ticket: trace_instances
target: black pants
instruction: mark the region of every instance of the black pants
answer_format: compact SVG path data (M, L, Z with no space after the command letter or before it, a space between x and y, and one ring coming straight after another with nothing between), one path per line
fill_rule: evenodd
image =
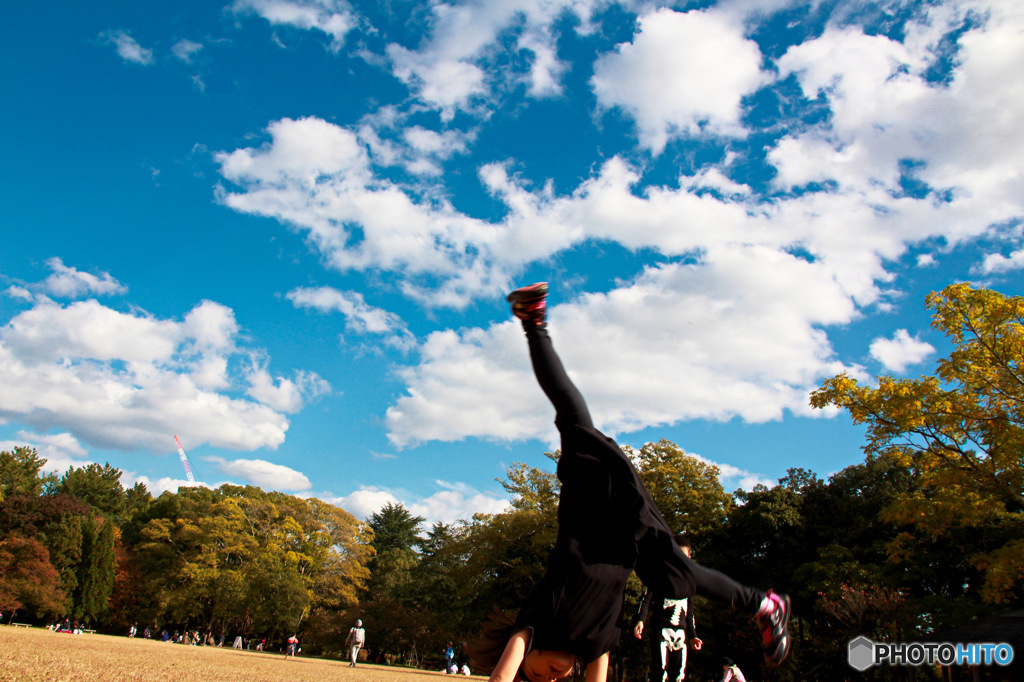
M756 613L764 596L763 592L740 584L724 574L696 563L681 553L660 513L651 505L662 523L642 536L638 543L640 557L635 568L639 577L647 586L672 598L690 597L693 593L689 585L695 585L696 593L718 603L725 604L746 613ZM524 327L529 345L531 360L538 383L555 408L556 414L555 422L566 443L565 434L575 426L594 428L591 416L582 395L569 378L554 348L546 328L526 323ZM563 446L562 456L568 454ZM678 577L666 579L665 575Z

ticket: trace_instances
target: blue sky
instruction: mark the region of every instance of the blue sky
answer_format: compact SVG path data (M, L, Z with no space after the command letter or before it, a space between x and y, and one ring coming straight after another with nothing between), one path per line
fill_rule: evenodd
M845 415L810 411L808 392L841 370L868 381L880 373L929 374L949 346L929 328L923 297L962 279L1020 295L1024 204L1024 9L1014 0L815 2L759 0L678 3L559 0L449 1L238 0L234 2L89 3L8 3L0 12L3 64L0 286L0 447L34 445L55 469L108 461L157 494L185 483L172 436L178 434L202 482L247 484L330 500L362 517L395 500L434 522L500 510L508 499L496 480L513 461L549 467L542 453L555 447L554 414L532 379L524 341L503 300L509 288L549 279L551 334L601 428L631 447L664 437L721 467L727 490L774 482L793 466L824 476L862 460L862 434Z

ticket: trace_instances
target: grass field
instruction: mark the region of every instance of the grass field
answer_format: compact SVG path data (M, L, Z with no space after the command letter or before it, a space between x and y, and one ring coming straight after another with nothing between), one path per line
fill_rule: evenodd
M266 682L288 680L305 681L380 682L414 682L445 677L442 673L362 664L354 670L347 663L304 657L300 654L294 659L286 659L281 653L262 653L225 648L178 645L149 640L91 634L79 635L53 633L41 628L25 628L0 625L0 680L59 682L69 680L110 680L195 682L220 680ZM447 679L483 679L451 676Z

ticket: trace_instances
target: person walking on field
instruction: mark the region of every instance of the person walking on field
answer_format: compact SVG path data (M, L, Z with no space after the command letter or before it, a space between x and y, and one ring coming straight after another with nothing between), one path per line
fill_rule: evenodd
M789 597L741 585L724 574L695 563L680 550L669 527L641 481L638 472L618 445L595 428L586 404L554 350L546 325L547 282L515 290L507 297L525 332L535 377L556 411L555 423L561 436L561 454L556 468L560 484L557 539L543 576L509 626L501 613L483 625L483 633L466 647L476 671L490 672L490 682L511 682L521 677L533 682L551 682L585 668L587 682L607 682L609 652L621 637L621 611L626 582L634 570L646 587L675 600L698 594L752 616L761 631L764 660L769 667L779 666L788 655L790 642L787 626L790 614Z
M285 656L286 658L290 657L294 659L297 651L298 645L298 641L297 637L294 633L292 636L287 639L287 644Z
M356 667L359 652L365 643L365 630L363 629L361 620L357 620L355 626L351 628L346 639L346 645L349 646L350 656L350 663L349 667Z
M700 651L703 643L696 635L693 602L693 598L672 599L647 588L642 599L634 634L637 639L642 639L644 632L649 630L650 664L648 682L682 682L685 678L688 646ZM692 559L692 544L685 534L677 534L674 539L685 557Z

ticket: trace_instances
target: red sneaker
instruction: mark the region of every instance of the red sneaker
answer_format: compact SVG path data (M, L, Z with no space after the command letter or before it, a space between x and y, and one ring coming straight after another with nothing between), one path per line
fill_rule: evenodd
M507 300L511 305L513 315L525 323L532 323L539 327L544 324L546 311L546 300L548 293L548 284L544 281L514 290L507 296Z
M757 623L762 632L762 646L765 663L770 669L779 666L788 655L791 643L788 631L788 622L791 610L789 597L784 594L777 594L770 590L766 596L766 600L770 601L773 607L769 612L765 613L768 604L762 605L762 612L758 613L756 617Z

